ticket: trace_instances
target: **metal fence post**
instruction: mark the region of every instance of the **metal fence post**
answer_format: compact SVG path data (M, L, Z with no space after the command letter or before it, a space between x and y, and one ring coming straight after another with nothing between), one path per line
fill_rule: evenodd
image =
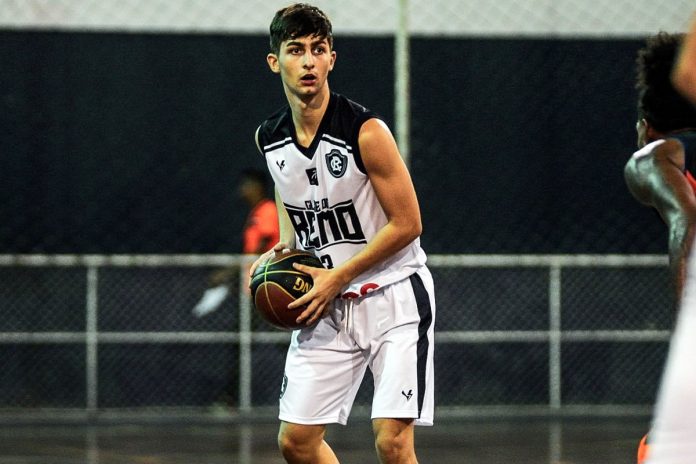
M85 339L86 349L85 359L86 381L86 411L89 417L95 415L98 407L98 269L94 266L88 266L86 276L87 280L86 293L86 322L85 326L86 335Z
M560 409L562 401L561 391L562 389L561 372L561 352L562 348L561 315L561 268L559 264L551 264L549 272L549 406L553 409Z
M239 284L239 404L240 412L246 413L251 411L252 407L251 389L252 377L252 345L251 308L250 295L246 287L247 277L247 260L243 259L240 265Z

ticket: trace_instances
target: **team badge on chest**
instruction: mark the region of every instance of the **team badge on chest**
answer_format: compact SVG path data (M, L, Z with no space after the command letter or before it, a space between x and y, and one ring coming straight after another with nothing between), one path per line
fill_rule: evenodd
M348 157L340 152L339 150L333 148L329 153L325 155L328 169L331 175L336 178L342 177L345 173L347 169Z

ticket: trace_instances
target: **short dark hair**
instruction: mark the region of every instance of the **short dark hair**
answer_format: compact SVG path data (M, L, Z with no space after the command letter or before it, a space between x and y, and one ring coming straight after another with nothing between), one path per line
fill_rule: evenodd
M636 87L638 91L638 109L639 119L646 119L649 124L660 132L667 132L690 127L696 127L696 108L673 87L671 80L671 74L680 46L684 39L684 34L672 34L661 32L656 35L649 37L646 41L645 47L639 50L637 60L637 78Z
M279 54L281 42L291 39L308 36L314 36L327 39L330 47L333 48L332 24L326 14L316 7L305 3L297 3L277 11L270 25L270 48L272 53Z

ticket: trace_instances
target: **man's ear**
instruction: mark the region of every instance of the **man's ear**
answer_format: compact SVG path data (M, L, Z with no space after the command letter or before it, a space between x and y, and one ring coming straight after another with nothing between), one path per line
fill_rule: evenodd
M337 56L336 51L332 50L331 53L331 61L329 69L329 71L332 71L335 65L336 59Z
M277 55L273 54L274 53L269 53L267 56L267 62L272 72L276 73L280 73L280 71L278 59Z

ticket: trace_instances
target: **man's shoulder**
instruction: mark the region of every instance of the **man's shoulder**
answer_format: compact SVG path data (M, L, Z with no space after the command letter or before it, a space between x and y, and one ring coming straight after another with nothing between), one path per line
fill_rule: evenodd
M378 119L382 119L377 113L354 101L340 94L334 94L335 104L329 130L335 137L345 140L354 147L358 147L358 138L360 129L366 121L374 118Z
M374 112L369 109L363 105L349 98L342 94L334 93L334 98L336 102L336 110L340 113L348 113L356 116L360 116L366 114L370 114L374 115Z
M638 150L634 152L631 158L634 159L639 159L653 154L657 148L665 143L667 141L664 139L659 139L647 144Z
M263 121L258 128L259 143L261 147L290 136L290 124L292 123L292 119L290 115L289 106L282 107Z

